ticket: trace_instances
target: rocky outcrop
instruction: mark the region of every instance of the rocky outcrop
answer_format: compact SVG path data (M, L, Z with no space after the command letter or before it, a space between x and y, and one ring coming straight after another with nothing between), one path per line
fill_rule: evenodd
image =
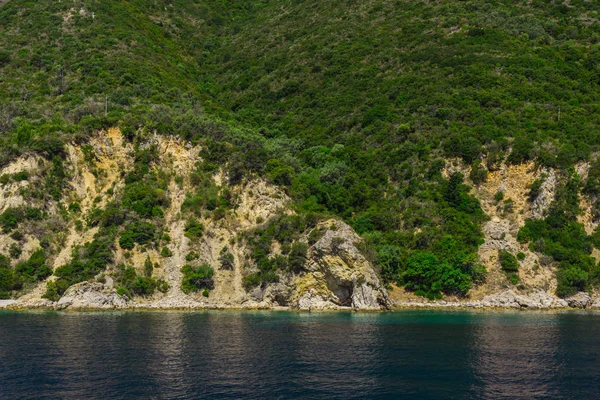
M37 156L25 156L6 166L0 171L7 183L0 186L0 211L8 207L24 206L41 208L49 217L48 221L20 224L20 239L0 232L0 254L8 254L11 246L18 245L23 254L11 261L12 268L42 246L41 238L45 237L47 264L53 269L69 263L76 248L92 240L100 227L85 224L87 217L95 211L121 199L126 183L125 176L134 166L136 147L156 146L157 156L150 167L169 183L161 193L167 199L163 218L155 222L168 238L154 244L138 245L126 251L115 242L112 262L103 273L104 280L79 283L70 288L59 301L54 303L42 298L46 285L46 281L15 294L16 300L0 302L0 307L80 309L149 308L162 309L233 308L264 308L287 307L302 310L379 310L392 308L392 304L372 262L360 251L362 240L345 222L334 219L320 222L312 232L294 232L294 241L309 244L305 264L301 272L292 273L283 268L277 271L279 281L247 290L243 278L258 270L246 235L267 226L271 218L295 214L290 199L283 190L258 177L247 177L239 184L231 185L224 169L202 177L218 197L226 193L230 206L217 217L206 209L192 214L181 207L186 199L197 191L197 167L201 152L199 147L175 138L145 132L135 146L116 128L93 135L84 146L73 143L65 146L65 187L60 202L43 195L36 202L25 195L39 185L51 164ZM517 165L503 165L489 172L487 181L472 189L490 219L482 225L485 241L479 249L479 262L488 269L487 282L472 289L468 299L428 301L417 296L403 298L393 305L422 307L577 308L600 308L600 301L581 293L564 300L552 296L556 287L555 265L517 241L517 234L526 219L543 217L551 203L557 183L557 174L549 169L539 169L532 163ZM110 278L119 264L127 265L142 273L147 258L155 265L151 277L167 281L169 288L168 293L157 293L151 298L126 298L118 295ZM181 268L186 262L196 267L208 263L214 270L214 286L209 293L183 293ZM498 256L500 249L519 254L519 285L510 283L499 267ZM192 239L185 235L186 222L192 217L203 225L203 236ZM598 225L591 219L591 204L588 200L581 218L589 234ZM468 176L468 167L456 159L443 171L446 176L452 172L461 172ZM536 179L544 179L539 194L533 202L528 200L529 186ZM283 244L273 241L271 256L282 255ZM73 211L65 212L66 205L73 206ZM188 260L191 253L197 256Z
M73 285L56 304L42 298L46 281L21 296L15 303L5 303L6 307L36 307L66 309L167 308L258 308L289 307L301 309L338 309L377 310L389 307L389 300L372 265L355 246L362 240L348 225L336 220L325 221L316 228L324 232L321 238L311 246L307 255L306 270L297 274L279 270L280 281L248 290L244 287L243 278L255 268L246 242L238 239L267 223L271 217L293 213L288 196L281 189L256 176L232 187L223 169L212 177L217 190L226 189L233 205L224 217L213 219L210 213L194 216L204 227L203 237L193 240L185 236L186 221L192 216L183 214L182 205L188 195L198 190L191 179L200 158L200 148L171 137L147 134L144 141L137 144L142 148L156 146L159 156L151 167L169 176L168 190L163 191L169 202L164 211L164 228L170 240L158 246L137 246L126 252L116 244L112 261L103 275L105 283L90 281ZM65 166L69 177L61 203L79 205L81 217L118 199L125 185L124 177L133 167L135 146L125 140L119 129L109 129L90 138L85 146L70 144L66 146ZM132 267L141 273L148 258L155 265L152 277L165 280L169 286L168 293L156 293L153 297L128 299L117 294L110 277L117 265L122 264ZM49 266L56 268L68 263L76 247L93 240L98 226L75 226L75 216L61 232L63 238L49 254ZM184 294L181 289L181 267L187 263L198 265L207 264L214 268L214 287L206 297L201 293ZM30 185L43 170L40 160L24 157L4 169L5 174L27 170L31 173L29 180L18 185ZM22 245L24 257L40 247L40 241L33 237ZM6 235L0 235L0 248L5 253L14 240ZM10 200L16 189L9 193L0 192L0 203ZM159 252L160 246L168 248L169 257L163 257ZM187 254L197 253L196 260L187 261ZM308 242L308 232L299 237L299 241ZM223 252L229 255L224 267Z
M589 293L583 292L578 293L565 299L569 307L574 308L580 308L584 309L589 307L594 303Z
M55 309L108 309L125 308L128 304L126 298L118 295L113 289L107 288L104 284L97 282L84 282L71 286L62 297L55 305Z
M569 306L565 300L555 298L554 296L542 291L534 292L524 295L518 294L511 290L507 290L507 291L497 294L485 297L480 303L482 307L505 308L547 309L550 308L563 308Z
M594 298L591 304L589 304L589 308L592 309L600 309L600 298Z
M527 243L518 243L517 234L528 218L544 218L554 197L554 193L557 182L556 171L546 168L539 168L532 162L516 165L502 164L499 169L489 172L487 180L474 189L473 194L480 200L482 208L490 218L482 227L484 242L480 247L478 253L480 263L485 266L488 272L486 282L472 289L470 296L478 301L489 295L499 295L510 289L515 292L540 293L553 293L556 288L556 266L553 260L531 251ZM499 254L503 249L514 255L521 253L519 260L518 283L514 284L508 280L500 265ZM540 179L543 183L535 199L530 199L531 184Z
M472 300L448 302L443 300L439 301L425 302L404 302L395 304L396 307L417 307L422 308L426 307L433 308L489 308L512 309L560 309L569 307L568 302L562 299L559 299L545 292L541 291L524 294L519 294L510 289L506 291L484 297L482 300Z
M555 189L557 183L557 179L555 171L550 169L544 169L540 175L540 180L543 176L543 181L541 186L539 195L533 200L531 213L532 219L540 219L545 217L550 206L554 198Z
M389 308L390 304L387 294L380 281L372 265L361 253L356 246L362 239L346 224L340 221L329 220L319 224L315 229L326 229L324 234L309 250L308 261L306 267L308 272L298 278L296 291L297 307L303 310L333 308L337 306L346 307L358 310L378 310L384 308Z

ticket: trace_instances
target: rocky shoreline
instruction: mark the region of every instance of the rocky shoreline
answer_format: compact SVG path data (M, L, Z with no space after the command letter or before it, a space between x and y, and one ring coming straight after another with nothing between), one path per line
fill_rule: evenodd
M384 309L341 306L329 303L313 304L309 305L301 304L293 307L275 305L271 303L250 301L239 304L230 304L203 302L196 301L190 298L166 298L150 302L129 302L119 296L82 300L86 297L78 297L76 302L68 298L55 303L45 300L22 302L15 300L0 300L0 309L15 310L121 311L161 311L178 310L182 311L203 310L266 310L309 311L354 311L361 312L385 311ZM467 301L397 301L390 304L386 311L398 311L406 309L450 309L507 310L600 310L600 298L592 298L589 293L582 292L565 299L559 299L544 292L536 292L525 295L518 294L510 290L498 294L487 296L483 300Z
M482 300L470 301L449 302L442 300L438 301L422 302L411 301L407 302L398 302L393 305L397 308L466 308L489 309L523 309L542 310L565 309L600 309L600 298L592 298L589 293L581 292L565 299L557 298L542 291L530 293L526 295L518 294L511 290L508 290L497 294L486 296Z

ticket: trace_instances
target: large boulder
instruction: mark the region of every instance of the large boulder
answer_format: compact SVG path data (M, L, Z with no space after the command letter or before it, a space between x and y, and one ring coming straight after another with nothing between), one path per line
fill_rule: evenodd
M316 228L325 231L321 238L309 248L306 267L309 272L297 278L295 295L298 309L323 309L339 307L350 307L356 310L375 310L386 309L390 307L390 301L372 265L356 247L362 240L351 227L341 221L329 220L319 224Z
M107 309L122 308L127 306L127 301L112 290L106 289L104 284L96 282L83 282L70 287L56 304L56 309L64 309L68 308L77 309Z
M578 293L572 296L565 299L569 306L569 307L576 308L587 308L587 307L592 305L592 300L590 294L585 292L578 292Z

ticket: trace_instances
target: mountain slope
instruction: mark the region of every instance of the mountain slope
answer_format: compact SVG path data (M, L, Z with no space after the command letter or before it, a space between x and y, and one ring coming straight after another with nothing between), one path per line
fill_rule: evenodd
M490 201L503 206L536 204L551 171L555 191L543 193L549 212L532 220L521 219L509 229L522 248L548 258L558 282L556 292L564 297L582 290L591 290L598 282L598 262L593 256L598 246L597 221L600 215L598 174L600 73L600 27L596 5L587 1L369 1L228 2L216 1L93 1L31 2L11 0L0 9L0 160L6 165L20 155L39 154L54 165L43 178L42 211L51 198L66 208L67 186L61 163L72 140L84 147L96 132L119 126L130 146L144 143L150 134L174 135L198 145L208 173L222 169L227 185L233 187L259 176L283 189L300 215L320 214L345 219L366 241L369 258L381 268L382 279L431 298L468 295L485 280L492 263L479 247L489 243ZM518 191L519 199L502 198L511 184L494 186L496 201L480 195L489 175L524 164L535 170L531 188ZM502 284L525 291L534 288L517 280L514 264L526 266L515 246L499 256L507 265ZM279 267L267 250L266 258L257 254L258 273L245 278L256 287L268 286ZM113 234L160 216L166 206L157 195L147 214L126 217ZM126 184L165 180L142 168ZM198 209L213 208L209 191L194 195ZM128 209L127 198L113 205ZM584 227L582 214L591 222Z

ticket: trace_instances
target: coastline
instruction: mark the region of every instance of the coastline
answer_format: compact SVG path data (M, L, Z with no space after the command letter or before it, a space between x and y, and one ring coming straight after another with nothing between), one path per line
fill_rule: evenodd
M343 312L374 313L397 312L412 310L441 310L456 311L461 310L484 311L600 311L600 306L594 303L583 306L558 305L529 307L524 305L518 306L513 304L497 305L484 304L480 301L470 302L396 302L387 309L357 309L346 306L302 309L297 307L252 304L244 305L205 305L201 304L184 306L180 305L171 306L147 304L131 304L122 306L100 307L95 306L61 307L56 304L36 304L20 303L14 300L1 300L0 305L0 311L14 311L18 312L37 311L91 312L113 312L117 311L128 312L155 312L178 311L187 312L198 311L292 311L304 313L309 312Z
M387 310L358 310L347 307L307 310L303 310L291 307L195 307L191 308L177 307L168 308L164 307L159 308L155 307L132 307L110 308L96 308L92 307L84 308L77 308L59 309L52 307L46 307L12 306L4 307L0 306L0 311L26 312L41 311L51 311L73 313L100 312L183 312L220 311L280 311L306 313L339 312L368 313L381 313L398 312L416 310L447 311L477 311L481 312L512 311L519 312L538 311L542 312L557 311L577 311L600 312L600 308L575 308L571 307L557 308L556 307L536 308L492 307L457 305L448 306L431 304L403 304Z

